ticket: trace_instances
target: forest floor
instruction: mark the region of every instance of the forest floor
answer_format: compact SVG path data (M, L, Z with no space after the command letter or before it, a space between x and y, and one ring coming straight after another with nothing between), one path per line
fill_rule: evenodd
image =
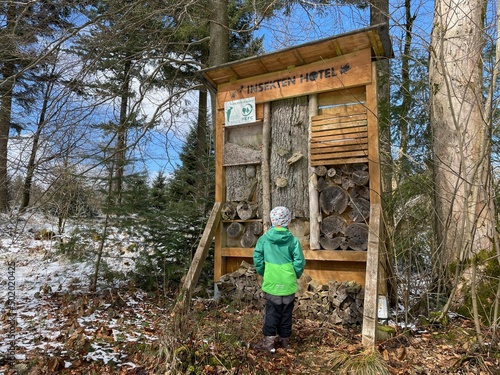
M253 347L261 340L262 311L237 303L224 303L206 299L193 299L191 312L182 320L182 334L171 329L171 312L174 301L173 296L167 297L144 292L123 281L102 280L96 293L89 293L89 283L94 270L91 263L71 261L57 252L48 241L33 240L34 228L24 236L14 238L12 228L0 225L0 309L0 375L21 374L287 374L343 374L335 367L346 358L354 360L353 368L360 369L369 363L361 344L361 326L348 327L295 317L291 344L287 350L279 349L273 354L261 352ZM486 332L483 345L477 345L473 321L455 315L447 325L406 329L397 326L394 336L378 343L376 352L388 374L500 374L500 344ZM344 374L383 374L384 372L367 372L352 370Z
M122 288L96 294L74 292L53 292L39 297L36 310L30 312L24 309L28 301L19 301L18 312L21 322L16 329L16 344L15 360L0 359L0 374L166 374L170 373L191 374L334 374L341 373L333 370L340 353L353 357L363 357L360 327L342 327L311 320L295 319L291 343L288 350L279 349L273 354L262 352L252 347L261 340L260 327L263 312L250 308L240 308L207 300L198 300L194 302L192 311L183 323L187 336L180 337L174 354L180 362L176 372L169 371L161 345L170 334L165 323L171 316L165 302L138 290ZM377 349L389 374L500 374L500 357L498 347L474 347L474 328L471 321L456 317L445 327L436 327L422 331L399 330L395 336L379 343ZM2 317L2 331L4 335L6 319Z

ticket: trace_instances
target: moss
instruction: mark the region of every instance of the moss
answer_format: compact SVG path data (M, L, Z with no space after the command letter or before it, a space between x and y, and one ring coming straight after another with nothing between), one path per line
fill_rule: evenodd
M476 255L471 261L475 261L477 265L476 289L478 306L478 312L482 320L486 322L491 321L493 316L493 307L498 285L498 280L500 277L500 267L496 255L496 250L483 250ZM467 285L462 291L464 299L464 303L456 309L459 314L469 317L472 317L472 302L470 285Z

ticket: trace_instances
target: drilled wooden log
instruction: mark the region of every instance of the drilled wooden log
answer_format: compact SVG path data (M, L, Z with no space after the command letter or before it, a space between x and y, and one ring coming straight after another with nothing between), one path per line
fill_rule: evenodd
M232 220L236 219L237 215L237 203L235 202L229 201L224 203L221 209L221 216L223 220Z
M363 198L367 200L369 200L370 196L370 192L368 187L366 186L356 186L352 188L350 192L351 199L358 198L358 197Z
M349 212L349 216L353 221L358 222L365 222L369 219L370 209L370 202L363 198L355 198L350 201L349 205L351 206L351 211Z
M254 218L255 218L258 206L256 204L252 204L246 201L243 201L238 203L236 210L238 215L241 220L248 220Z
M352 179L351 176L343 176L342 179L341 185L343 189L347 190L355 186L355 184Z
M343 247L347 246L347 242L346 238L341 236L331 238L323 236L321 237L320 238L320 243L323 249L328 250L336 250L341 249L342 244L346 245Z
M320 206L324 213L328 215L334 213L342 213L346 210L348 202L348 196L345 190L338 186L329 186L322 191L320 195Z
M351 177L354 184L358 186L362 186L367 184L369 180L369 172L366 170L356 170L352 173Z
M314 169L314 173L318 176L322 177L326 175L327 173L327 168L325 166L321 165L320 166L316 166Z
M361 251L367 250L368 240L368 236L369 228L367 224L361 223L352 223L347 226L346 231L347 241L348 245L352 250L356 250Z
M263 231L263 224L260 222L256 221L249 223L247 231L255 235L261 235Z
M329 181L325 180L323 177L319 177L317 183L317 190L318 192L322 192L323 190L329 186L333 186L332 185Z
M327 171L327 176L331 178L333 178L337 173L336 169L334 168L329 168Z
M258 238L258 237L249 231L245 231L245 232L241 238L240 242L242 247L245 248L250 248L254 247Z
M345 233L346 228L347 224L346 220L342 217L336 214L328 216L322 220L321 227L321 233L325 236L329 238L333 238L339 233Z
M241 236L245 229L243 224L237 222L233 222L228 226L226 231L228 236L231 238L238 238Z

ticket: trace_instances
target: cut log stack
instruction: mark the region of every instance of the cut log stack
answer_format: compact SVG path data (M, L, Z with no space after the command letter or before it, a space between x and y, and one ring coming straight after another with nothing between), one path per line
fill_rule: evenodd
M368 244L368 235L369 229L368 224L370 211L369 190L369 177L368 166L365 162L356 164L346 164L330 168L321 165L316 167L314 171L318 178L317 187L319 198L319 207L321 211L321 227L320 244L322 249L333 250L349 250L366 251Z
M232 221L234 222L224 224L227 237L226 245L247 248L254 247L258 238L263 232L263 224L259 221L248 221L257 218L258 209L258 205L255 203L244 201L236 202L230 201L224 203L221 210L222 219L228 221Z
M364 289L359 285L353 282L343 282L331 281L327 284L320 284L304 273L299 280L299 290L297 294L294 314L299 317L327 321L333 324L358 325L362 323L363 313ZM216 283L220 299L237 303L243 303L261 309L265 304L264 295L261 289L262 278L257 274L254 266L246 262L242 262L241 266L237 271L222 276Z

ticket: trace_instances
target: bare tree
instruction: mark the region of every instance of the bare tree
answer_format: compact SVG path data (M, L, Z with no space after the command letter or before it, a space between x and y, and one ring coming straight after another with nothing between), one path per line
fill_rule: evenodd
M429 73L430 81L432 141L435 193L436 224L435 228L437 259L440 264L438 269L444 272L445 279L450 280L449 264L458 263L456 278L462 264L483 249L491 250L494 226L489 201L491 194L490 184L491 178L489 164L490 123L486 119L482 93L483 85L482 49L484 45L484 18L485 2L481 0L457 0L447 1L439 0L435 2L434 21L431 39L430 68Z

